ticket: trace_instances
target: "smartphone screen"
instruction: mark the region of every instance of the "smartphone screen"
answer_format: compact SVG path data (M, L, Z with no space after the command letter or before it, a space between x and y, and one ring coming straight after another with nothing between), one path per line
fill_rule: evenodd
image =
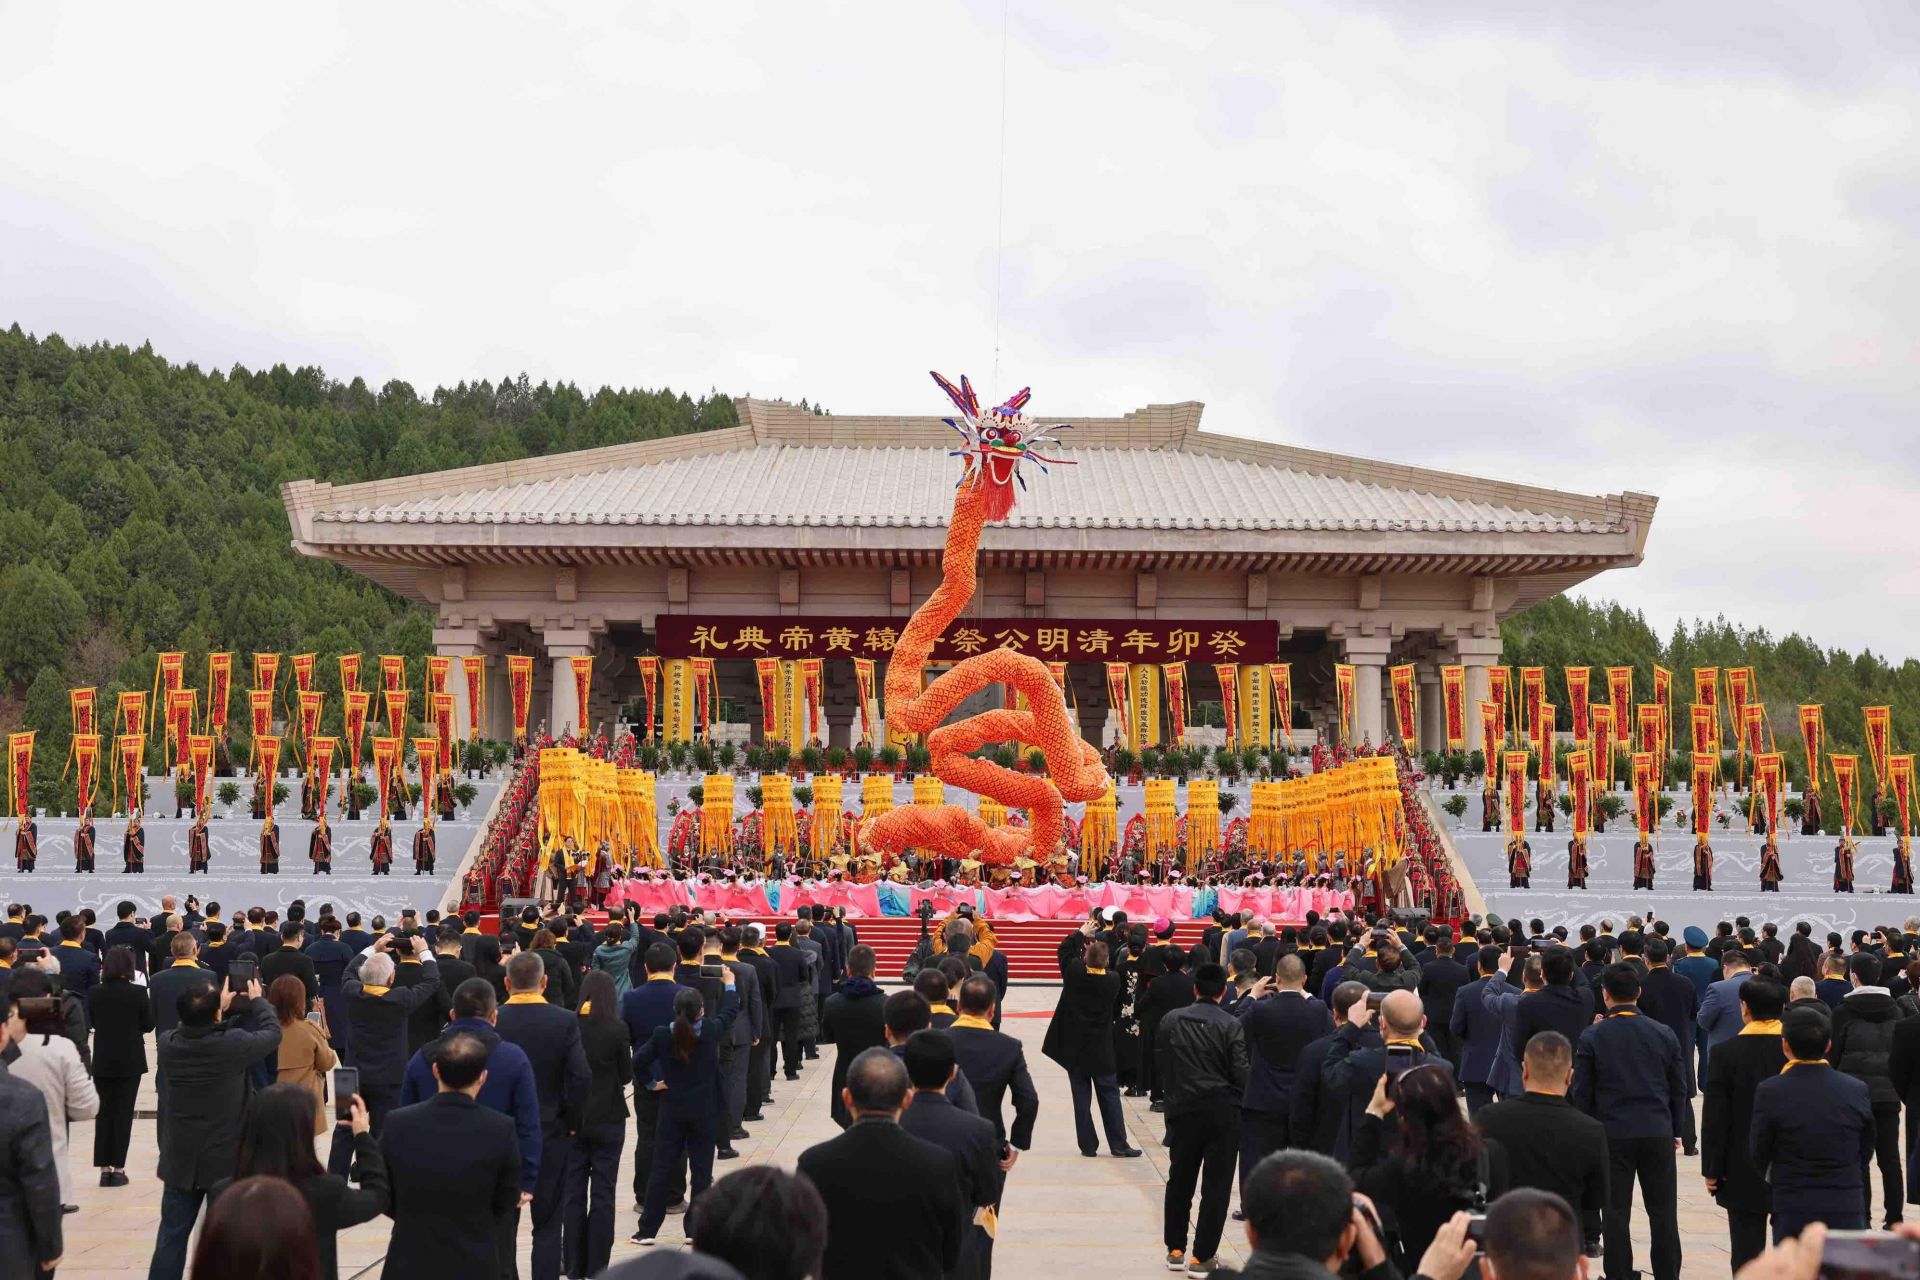
M228 984L231 991L238 993L244 992L257 976L257 963L250 959L244 960L236 959L229 965Z
M336 1117L340 1121L351 1121L351 1100L359 1093L359 1073L357 1068L340 1067L333 1070L332 1079Z
M1920 1241L1907 1240L1887 1232L1863 1231L1830 1231L1825 1239L1819 1273L1823 1280L1915 1280L1920 1277Z
M323 1021L323 1013L318 1009L309 1011L306 1016L308 1021L316 1025L321 1025Z
M716 961L704 962L700 965L700 974L701 978L724 979L727 971L723 962Z

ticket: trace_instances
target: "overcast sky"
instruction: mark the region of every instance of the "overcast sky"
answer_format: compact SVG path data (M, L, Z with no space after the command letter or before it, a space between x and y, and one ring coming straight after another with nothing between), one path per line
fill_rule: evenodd
M321 363L334 377L433 384L509 375L813 399L839 412L938 412L929 366L1003 393L1031 382L1034 413L1112 414L1155 401L1205 400L1209 429L1585 491L1650 490L1662 499L1644 567L1597 578L1588 591L1644 609L1657 628L1702 613L1906 657L1920 576L1919 439L1920 5L1622 0L1405 0L1115 5L981 0L969 4L65 5L0 1L0 320L76 341L121 340L209 366ZM1006 48L1004 233L1000 229L1002 34Z

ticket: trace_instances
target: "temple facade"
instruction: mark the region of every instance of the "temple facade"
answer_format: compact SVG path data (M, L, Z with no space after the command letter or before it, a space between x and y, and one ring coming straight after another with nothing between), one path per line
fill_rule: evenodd
M756 660L820 658L822 739L843 746L859 733L854 657L885 663L893 635L934 587L959 462L948 455L956 438L939 417L822 416L784 402L738 399L738 426L724 430L352 485L294 480L282 489L297 551L336 562L434 610L439 653L488 659L483 735L509 736L508 654L536 657L532 718L555 729L610 724L642 692L637 657L656 654L672 672L691 658L711 658L719 696L758 732L762 702ZM1334 664L1356 666L1355 735L1377 741L1388 727L1386 669L1411 662L1420 676L1422 745L1442 745L1440 666L1464 665L1469 707L1487 696L1487 668L1500 662L1499 620L1608 569L1640 563L1657 499L1634 491L1594 497L1202 432L1198 402L1151 406L1114 418L1068 418L1066 462L1042 476L1031 464L1012 519L984 532L976 597L935 654L950 659L1001 644L1063 663L1084 736L1104 743L1115 734L1106 663L1153 672L1184 661L1190 702L1220 702L1217 665L1290 664L1297 726L1330 728L1335 718ZM591 706L578 707L571 658L594 659ZM1240 738L1264 739L1246 717L1263 713L1239 690ZM460 733L473 722L464 682L455 679ZM1165 696L1149 674L1144 696Z

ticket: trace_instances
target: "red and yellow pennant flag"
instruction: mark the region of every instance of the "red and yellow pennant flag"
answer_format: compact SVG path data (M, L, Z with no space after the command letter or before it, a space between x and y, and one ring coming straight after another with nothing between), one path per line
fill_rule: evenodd
M337 740L330 736L315 736L308 745L307 772L308 784L313 794L316 814L324 816L327 811L333 780L333 760Z
M183 686L185 653L180 652L163 652L158 655L155 686L159 692L156 701L158 702Z
M1714 807L1714 785L1719 763L1718 752L1693 752L1692 757L1692 782L1693 828L1697 839L1704 843L1709 834Z
M409 694L405 688L386 689L383 694L387 720L387 727L391 736L404 736L409 720Z
M1603 704L1590 707L1590 721L1593 734L1592 743L1592 768L1595 785L1604 790L1611 790L1613 778L1613 753L1615 746L1614 708L1610 705Z
M1466 749L1466 729L1465 710L1466 694L1464 665L1450 664L1440 668L1446 743L1449 750L1461 751Z
M1631 758L1632 781L1634 796L1636 829L1640 839L1644 841L1657 830L1659 789L1657 783L1657 756L1650 752L1635 752Z
M1405 747L1410 751L1418 749L1418 693L1416 672L1413 664L1401 664L1390 668L1390 675L1396 728Z
M1653 668L1654 704L1660 708L1662 725L1659 754L1665 759L1673 736L1672 715L1672 671L1656 664Z
M1742 705L1741 712L1743 723L1742 739L1749 754L1757 755L1771 747L1771 737L1766 724L1764 703L1750 701Z
M1499 758L1499 739L1497 733L1498 716L1497 709L1491 701L1479 702L1480 736L1480 748L1486 768L1486 785L1490 791L1498 786L1496 764Z
M1110 662L1105 664L1108 689L1109 706L1118 719L1122 740L1132 745L1134 737L1130 717L1129 674L1128 663Z
M1737 751L1752 751L1747 742L1745 709L1752 696L1751 669L1728 667L1726 671L1726 680Z
M1590 669L1585 666L1569 666L1564 669L1572 720L1571 727L1576 743L1587 744L1591 736L1590 711Z
M298 711L296 738L301 744L309 741L317 734L323 710L324 694L316 690L302 690L297 693Z
M514 737L515 741L523 741L527 738L531 699L533 658L525 655L509 655L507 659L508 665L509 685Z
M98 732L74 736L73 742L73 756L77 773L76 793L79 805L78 812L83 815L91 815L98 784L97 777L99 756L102 744L102 736Z
M252 690L272 690L276 688L281 657L279 653L255 653L252 658Z
M392 786L401 754L403 739L397 736L375 736L372 743L380 826L386 826L392 810L391 804Z
M167 762L170 769L187 763L188 739L199 710L197 691L189 689L174 689L167 694L166 720L167 730L166 738Z
M779 739L779 718L780 708L779 689L781 660L773 657L755 658L755 673L761 700L763 741L771 743Z
M31 772L35 735L34 730L9 733L9 779L8 798L11 816L18 819L27 816L31 803Z
M1911 754L1890 756L1890 790L1895 807L1899 833L1904 838L1910 834L1910 813L1913 801L1915 773L1915 757Z
M1755 754L1755 770L1753 791L1749 806L1749 831L1754 828L1754 818L1757 813L1764 813L1768 833L1777 832L1782 806L1783 757L1778 752L1761 752Z
M1239 664L1215 664L1215 672L1221 689L1222 707L1226 733L1226 745L1230 748L1236 745L1239 737L1237 713L1239 684ZM1064 687L1066 664L1048 663L1050 669L1059 666L1055 681Z
M344 737L347 747L352 780L357 781L360 775L362 756L362 743L366 730L372 694L368 691L356 689L345 693L343 715Z
M1527 745L1537 749L1542 741L1542 709L1545 704L1545 667L1534 666L1520 668L1525 733Z
M455 732L455 718L456 696L449 692L442 692L430 696L432 723L442 750L446 754L447 771L451 773L453 745L458 741Z
M415 737L414 744L421 781L422 822L431 825L435 811L438 781L443 771L440 756L440 741L433 737Z
M1353 664L1337 663L1334 668L1337 701L1338 727L1338 741L1352 744L1355 719L1356 689L1356 669Z
M1293 749L1295 744L1292 731L1293 707L1293 694L1290 663L1275 663L1268 666L1271 689L1272 713L1284 736L1289 750Z
M405 655L381 655L379 660L382 679L382 687L384 691L392 691L406 688Z
M1623 737L1628 734L1633 724L1633 668L1629 666L1608 666L1606 670L1607 685L1616 731Z
M1718 667L1713 667L1694 668L1694 705L1710 709L1711 732L1710 736L1711 750L1717 754L1720 746L1720 725L1718 711Z
M1712 753L1717 757L1716 743L1717 715L1714 706L1695 702L1690 708L1690 738L1691 750L1695 753Z
M469 716L468 741L479 742L482 736L481 726L486 721L485 710L484 658L479 655L465 655L462 661L462 673L467 687ZM651 717L650 716L648 731L650 735ZM649 700L649 712L651 712L651 700Z
M115 809L119 808L119 786L124 783L128 799L125 811L130 815L137 813L144 814L144 762L145 738L139 735L123 734L115 739L115 752L119 768L115 772Z
M876 685L876 669L873 659L855 657L854 663L861 724L860 743L871 745L873 738L873 729L877 719L874 709L874 693ZM1125 709L1124 664L1114 664L1108 664L1110 681L1112 668L1119 665L1122 673L1121 687L1118 691L1118 700L1110 704L1117 708L1124 724ZM1114 693L1110 683L1109 692Z
M576 697L577 735L584 742L589 732L589 713L593 660L592 656L572 656L569 661Z
M654 735L660 669L658 656L645 655L638 658L645 708L646 721L642 735L643 740L651 740ZM867 662L867 681L861 696L862 741L870 741L870 715L868 704L872 681L872 661L868 659L856 659L856 675L861 662Z
M823 660L819 658L803 658L799 662L803 694L806 706L807 734L809 741L818 740L820 736L819 719L823 693Z
M360 690L362 655L357 652L339 655L338 662L341 686L343 694Z
M95 688L70 688L69 697L72 732L75 736L96 733L98 729L97 722L97 692Z
M711 726L716 710L715 703L717 699L714 659L697 657L691 660L699 734L705 740L711 741Z
M1802 704L1797 707L1798 720L1808 767L1808 789L1816 794L1820 791L1823 769L1824 725L1822 704Z
M226 652L208 654L208 698L206 732L216 737L225 737L229 726L233 654Z
M1636 750L1658 757L1662 755L1664 722L1662 710L1657 704L1645 703L1637 707L1638 727Z
M1525 796L1528 753L1524 751L1509 751L1504 753L1507 830L1510 835L1523 836L1525 831Z
M1558 782L1554 732L1557 712L1554 704L1542 704L1541 708L1543 719L1545 736L1536 749L1539 762L1538 776L1550 797L1557 788Z
M1864 718L1869 759L1874 771L1876 789L1882 789L1888 772L1888 761L1891 751L1891 706L1869 706L1862 708Z
M266 735L256 740L255 751L258 763L258 775L264 780L266 813L271 817L273 805L272 794L279 775L282 742L280 736Z
M116 721L120 735L138 735L144 743L147 731L147 692L137 691L122 691L118 696L116 708Z
M427 693L428 697L448 691L448 684L453 658L448 655L427 655L425 662Z
M1163 673L1172 732L1172 743L1183 747L1186 743L1189 718L1186 662L1163 663Z
M251 735L255 738L268 734L272 730L274 694L271 689L255 689L248 692L250 727Z
M1512 702L1511 683L1511 667L1502 665L1488 667L1489 699L1495 703L1497 708L1496 726L1503 744L1509 740L1509 708Z
M1835 781L1836 798L1839 809L1841 826L1844 834L1850 835L1854 821L1856 798L1859 792L1858 773L1858 756L1850 754L1834 754L1829 756L1829 765Z
M317 659L317 653L295 654L291 659L291 667L297 693L303 694L312 690Z
M212 734L190 735L188 742L188 759L196 814L204 815L207 809L215 739Z
M1570 753L1567 760L1569 784L1569 797L1572 808L1572 832L1575 837L1584 838L1591 834L1592 826L1594 790L1591 756L1588 749L1580 748Z

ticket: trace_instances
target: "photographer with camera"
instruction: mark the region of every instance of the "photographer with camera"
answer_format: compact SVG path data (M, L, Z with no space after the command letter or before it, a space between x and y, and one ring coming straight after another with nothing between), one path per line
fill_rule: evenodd
M1368 1196L1356 1192L1352 1181L1338 1163L1319 1154L1292 1149L1270 1155L1246 1175L1243 1202L1251 1256L1237 1274L1244 1280L1331 1280L1338 1275L1357 1280L1399 1280L1400 1272L1390 1260L1377 1210ZM1411 1280L1458 1280L1475 1258L1475 1244L1468 1238L1470 1219L1465 1212L1455 1214L1436 1231ZM1528 1274L1511 1280L1541 1280Z
M36 968L16 973L10 987L12 1006L8 1037L20 1056L8 1068L15 1077L35 1086L47 1102L51 1138L64 1213L78 1211L68 1156L68 1132L72 1121L92 1119L98 1112L98 1095L74 1043L66 1036L66 1018L61 999L53 993L50 975Z
M1396 1070L1403 1058L1394 1056L1380 1075L1354 1140L1348 1164L1357 1185L1377 1206L1395 1262L1403 1271L1428 1248L1443 1225L1461 1211L1479 1214L1509 1186L1508 1160L1503 1144L1485 1138L1460 1107L1451 1074L1436 1062Z
M1425 1012L1417 992L1398 989L1384 994L1374 993L1351 1009L1346 1025L1336 1032L1321 1067L1325 1097L1339 1118L1334 1150L1335 1158L1346 1158L1381 1079L1423 1066L1434 1065L1446 1075L1451 1088L1452 1072L1448 1063L1424 1036ZM1364 1033L1377 1011L1380 1021L1381 1047L1368 1046Z

